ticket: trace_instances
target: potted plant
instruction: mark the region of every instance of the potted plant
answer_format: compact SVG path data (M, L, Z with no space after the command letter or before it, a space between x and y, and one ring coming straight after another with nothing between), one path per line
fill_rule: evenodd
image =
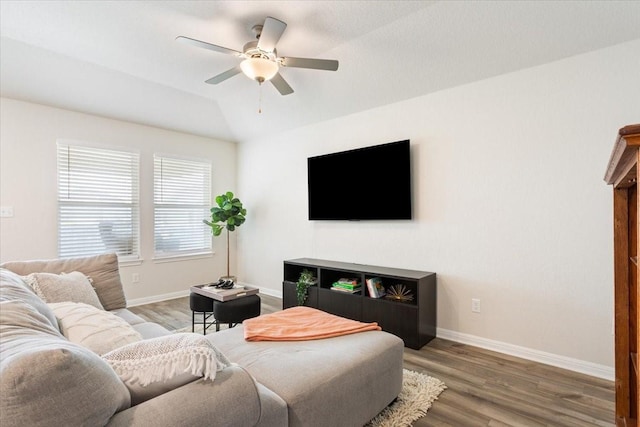
M236 281L236 276L230 276L229 267L229 253L230 249L229 242L229 233L234 231L238 227L242 225L245 221L245 217L247 212L240 200L234 196L233 192L229 191L216 197L215 201L217 205L210 209L211 215L211 220L203 220L203 222L211 228L213 236L220 236L223 229L227 229L227 275L220 278L222 279Z
M308 288L316 283L314 276L312 271L304 269L300 275L298 280L296 284L296 292L298 305L303 306L308 297Z

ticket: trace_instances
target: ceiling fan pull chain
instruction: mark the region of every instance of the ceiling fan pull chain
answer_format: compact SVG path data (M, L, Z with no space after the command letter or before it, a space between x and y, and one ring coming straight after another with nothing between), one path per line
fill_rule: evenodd
M258 113L261 114L262 112L261 106L262 102L262 82L259 82L259 106Z

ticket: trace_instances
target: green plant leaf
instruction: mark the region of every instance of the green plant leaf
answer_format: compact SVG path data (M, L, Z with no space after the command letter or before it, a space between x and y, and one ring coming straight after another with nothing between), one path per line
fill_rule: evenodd
M245 216L247 211L240 200L234 196L233 192L229 191L223 194L214 197L217 205L210 208L211 220L203 220L203 223L210 227L214 236L220 236L223 230L233 231L245 222Z

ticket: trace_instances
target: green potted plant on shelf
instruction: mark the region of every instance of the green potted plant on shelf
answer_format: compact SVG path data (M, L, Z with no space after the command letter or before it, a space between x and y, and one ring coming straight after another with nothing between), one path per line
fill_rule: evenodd
M215 201L217 205L210 209L211 215L211 220L203 220L203 222L211 228L213 236L220 236L223 230L227 229L227 275L220 278L222 279L236 281L236 276L230 276L229 267L229 253L230 249L229 240L229 233L235 231L236 228L241 226L245 221L247 212L242 203L231 191L225 193L216 197Z
M316 283L314 276L312 271L305 269L301 272L298 280L296 284L296 293L298 305L303 306L308 297L308 288Z

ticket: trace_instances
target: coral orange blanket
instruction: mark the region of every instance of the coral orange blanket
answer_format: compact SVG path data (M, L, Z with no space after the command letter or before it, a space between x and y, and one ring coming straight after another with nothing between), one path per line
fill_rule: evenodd
M300 306L253 318L243 321L245 341L290 341L313 340L326 338L372 330L382 330L376 323L364 323L340 317L309 307Z

